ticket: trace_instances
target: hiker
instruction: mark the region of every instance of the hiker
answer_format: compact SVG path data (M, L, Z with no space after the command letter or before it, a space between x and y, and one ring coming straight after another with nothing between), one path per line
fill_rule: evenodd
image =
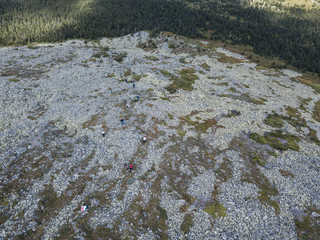
M134 99L134 101L137 101L135 102L139 101L140 97L138 96L137 95Z
M135 87L135 83L134 82L132 86L133 86L134 89Z
M102 136L105 137L105 131L102 131Z
M129 172L131 173L133 169L133 165L130 165L129 168Z
M146 143L147 139L145 136L142 138L142 142L145 143Z
M121 119L120 121L123 126L124 124L124 119Z
M126 106L128 108L130 108L129 102Z
M83 212L87 210L88 208L88 206L83 203L83 205L81 207L81 212Z

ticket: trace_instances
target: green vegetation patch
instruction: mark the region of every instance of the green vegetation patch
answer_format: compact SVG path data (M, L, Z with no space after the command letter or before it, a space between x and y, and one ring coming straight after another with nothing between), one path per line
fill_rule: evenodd
M285 170L279 169L280 174L285 177L289 177L293 178L294 176L294 174L290 172Z
M225 207L220 203L218 202L213 204L209 206L207 206L204 210L204 211L211 215L211 216L215 218L220 217L225 217L226 215L226 211Z
M245 101L245 102L257 104L262 105L264 105L267 100L262 98L257 99L251 98L249 94L245 93L245 94L238 95L232 94L223 94L218 96L223 97L228 97L235 100ZM231 89L231 91L236 89L229 88Z
M208 71L210 70L210 66L206 63L204 63L200 65L199 66Z
M243 60L232 57L220 52L217 52L217 53L219 57L218 61L222 63L227 63L232 64L245 62Z
M108 126L107 128L105 121L104 122L103 118L106 114L104 113L102 114L96 114L92 116L91 116L90 120L87 121L82 124L82 128L84 129L88 128L89 129L94 130L93 127L99 124L102 124L102 128L106 131L108 130Z
M265 165L266 161L261 155L255 152L254 151L251 155L250 159L251 163L255 165L257 164L261 166Z
M295 225L298 238L299 239L304 240L319 239L320 233L320 217L313 217L310 215L314 212L318 214L320 214L320 210L313 206L310 207L309 206L305 212L305 214L306 214L301 221L299 219L295 218Z
M102 48L103 50L92 55L93 59L94 58L109 57L110 55L106 52L110 49L106 48Z
M156 61L160 60L160 59L154 56L145 56L144 59L152 61Z
M188 234L190 231L190 229L193 225L193 220L194 216L190 213L189 213L185 215L184 219L180 228L181 230L184 234Z
M264 123L273 127L277 127L278 128L283 127L284 121L286 121L291 125L297 129L300 132L302 127L305 127L309 129L309 133L306 138L311 141L318 145L320 145L320 141L317 136L317 132L315 130L308 126L306 120L303 118L298 110L292 107L288 107L286 108L287 116L279 115L275 113L271 114L268 115L264 121ZM320 107L320 104L316 107L318 109L318 106ZM292 142L291 143L294 145Z
M208 119L202 122L196 121L192 121L190 117L188 116L184 116L186 117L179 117L179 119L180 119L186 123L190 126L194 126L196 130L200 131L205 133L207 130L209 128L216 125L217 123L217 122L214 118L210 119Z
M191 91L193 90L193 86L191 85L199 78L195 73L197 72L192 68L188 68L190 69L183 69L178 72L180 76L181 77L175 76L171 76L170 80L173 82L168 86L164 88L171 93L172 93L176 92L178 89L182 89L187 91Z
M309 86L313 88L316 93L320 93L320 76L315 75L308 73L304 73L303 76L299 76L298 75L297 80L304 84ZM292 79L295 80L295 78Z
M264 121L264 123L270 126L279 128L283 127L284 123L283 118L283 116L276 114L278 113L274 113L272 114L268 114L268 115Z
M290 149L295 151L299 151L299 146L296 142L300 142L300 138L296 136L288 134L285 134L280 131L274 131L276 132L271 132L267 133L263 136L262 136L257 133L250 133L249 138L261 144L267 144L271 147L278 150L285 151Z
M114 60L120 63L122 63L124 59L125 58L127 57L127 53L125 52L121 53L113 53L112 56Z
M313 113L313 117L316 121L320 122L320 100L316 102L314 108Z
M277 202L273 200L271 200L271 197L274 197L278 195L278 191L270 182L267 177L264 176L260 171L260 170L254 167L250 167L249 172L250 170L250 172L243 175L241 179L243 181L255 184L259 189L259 193L258 200L262 203L270 206L274 208L277 215L280 213L280 208Z
M9 81L14 82L19 82L20 80L16 78L10 78Z
M224 182L225 182L232 177L233 173L231 168L232 164L230 160L226 158L224 158L223 161L219 167L215 172L218 179Z
M132 77L135 81L139 81L142 77L142 75L133 75Z
M166 77L168 77L168 78L173 76L173 74L165 70L160 70L161 74Z

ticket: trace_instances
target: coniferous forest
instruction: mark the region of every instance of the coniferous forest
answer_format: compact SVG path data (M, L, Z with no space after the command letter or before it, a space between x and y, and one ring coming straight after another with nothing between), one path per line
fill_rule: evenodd
M142 30L152 30L167 31L193 38L205 38L252 46L254 51L259 54L284 59L287 63L299 68L304 71L308 71L320 74L320 7L309 8L293 7L286 7L280 3L272 4L268 7L261 7L258 3L255 5L239 0L93 0L0 0L0 46L26 44L33 42L52 42L77 38L93 39L103 37L111 37L120 36Z

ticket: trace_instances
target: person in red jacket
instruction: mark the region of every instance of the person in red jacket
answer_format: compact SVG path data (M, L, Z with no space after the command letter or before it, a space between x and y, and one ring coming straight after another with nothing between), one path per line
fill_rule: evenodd
M131 173L133 169L133 165L130 165L129 168L129 172Z

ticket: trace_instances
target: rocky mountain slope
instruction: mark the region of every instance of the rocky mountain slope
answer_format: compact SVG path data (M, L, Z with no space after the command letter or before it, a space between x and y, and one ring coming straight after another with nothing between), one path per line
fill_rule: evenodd
M0 193L0 239L236 239L315 239L320 233L320 102L319 89L300 83L309 81L302 74L286 69L279 70L263 68L245 57L207 42L188 39L166 34L151 39L145 31L133 35L91 42L77 40L54 44L42 44L30 46L0 48L0 112ZM133 164L132 174L123 166ZM89 207L85 212L79 211L83 203ZM146 142L140 141L144 137L148 138Z

